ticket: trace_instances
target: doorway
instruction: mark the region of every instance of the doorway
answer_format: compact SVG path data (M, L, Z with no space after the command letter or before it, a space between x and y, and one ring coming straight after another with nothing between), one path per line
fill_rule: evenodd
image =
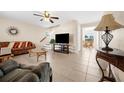
M98 32L94 30L96 28L94 27L86 27L82 29L82 49L85 48L89 49L93 49L94 47L94 49L100 46L99 37L99 36Z

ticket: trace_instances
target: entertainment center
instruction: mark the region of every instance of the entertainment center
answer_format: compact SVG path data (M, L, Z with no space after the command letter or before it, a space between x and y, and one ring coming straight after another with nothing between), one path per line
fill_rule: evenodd
M55 37L55 43L53 45L53 49L55 52L66 53L68 54L69 52L69 33L64 33L62 34L56 34Z
M66 53L68 54L69 52L69 44L58 44L56 42L53 46L53 49L55 52Z

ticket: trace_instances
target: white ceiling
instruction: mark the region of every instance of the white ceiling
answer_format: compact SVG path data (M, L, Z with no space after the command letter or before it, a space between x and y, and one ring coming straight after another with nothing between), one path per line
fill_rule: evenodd
M83 24L92 22L96 22L96 21L100 20L101 16L102 16L103 12L99 11L56 11L52 12L51 10L50 14L53 16L57 16L61 19L57 20L55 20L53 24L49 22L43 21L41 22L40 20L41 18L37 16L32 15L35 13L41 13L37 11L0 11L0 16L8 18L15 20L21 21L33 24L44 27L49 27L57 25L70 20L76 20L80 23Z

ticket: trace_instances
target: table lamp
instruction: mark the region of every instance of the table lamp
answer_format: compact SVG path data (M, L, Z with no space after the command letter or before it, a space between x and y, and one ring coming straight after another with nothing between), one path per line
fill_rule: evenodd
M107 51L113 51L113 49L108 46L111 41L113 37L113 36L110 32L113 30L119 29L124 27L124 26L115 21L115 20L112 14L107 14L103 16L102 17L102 18L100 22L96 28L94 29L97 31L105 31L105 32L101 37L104 42L106 46L103 48L102 49L102 50Z

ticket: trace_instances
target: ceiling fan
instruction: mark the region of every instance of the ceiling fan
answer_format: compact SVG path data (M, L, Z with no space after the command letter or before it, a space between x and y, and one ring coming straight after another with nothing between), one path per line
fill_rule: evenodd
M39 16L43 18L39 20L42 21L44 21L42 20L48 21L52 23L54 23L53 19L57 19L58 21L59 17L55 17L50 15L51 14L47 12L49 11L44 11L44 13L38 14L34 14L35 16Z

